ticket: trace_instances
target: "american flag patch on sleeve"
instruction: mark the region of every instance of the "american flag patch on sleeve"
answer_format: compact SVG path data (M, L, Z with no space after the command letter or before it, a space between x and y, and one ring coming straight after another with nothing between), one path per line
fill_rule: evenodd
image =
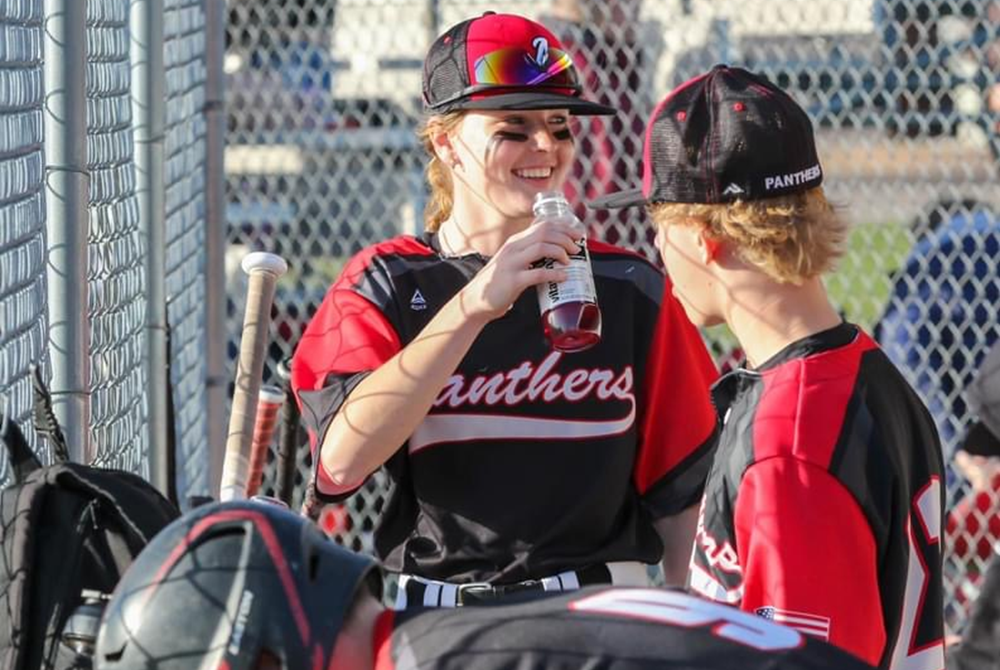
M801 612L786 610L770 606L756 608L754 612L758 616L795 629L803 633L829 642L830 628L830 618Z

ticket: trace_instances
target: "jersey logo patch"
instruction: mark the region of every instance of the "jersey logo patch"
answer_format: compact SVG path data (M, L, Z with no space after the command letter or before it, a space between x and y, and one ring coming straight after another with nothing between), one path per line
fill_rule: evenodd
M829 642L830 626L830 618L813 614L788 610L770 606L756 608L755 613L761 617L793 628L804 634L824 640Z
M410 306L413 311L422 311L427 309L427 303L419 289L416 289L411 297Z

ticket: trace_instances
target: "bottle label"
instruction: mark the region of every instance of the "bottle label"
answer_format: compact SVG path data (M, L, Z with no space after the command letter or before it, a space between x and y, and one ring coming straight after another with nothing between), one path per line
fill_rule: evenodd
M543 282L537 286L540 310L543 314L549 310L567 302L586 302L597 304L596 293L588 252L585 239L581 239L578 252L570 255L570 261L569 265L564 266L549 258L543 259L535 263L533 267L555 268L562 267L568 275L566 280L562 282Z

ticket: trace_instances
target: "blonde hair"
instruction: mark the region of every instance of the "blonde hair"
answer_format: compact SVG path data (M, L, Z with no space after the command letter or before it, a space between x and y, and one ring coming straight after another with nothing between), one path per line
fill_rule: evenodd
M821 186L807 191L760 200L722 204L655 203L649 206L649 213L656 225L663 226L673 224L702 226L713 238L730 242L742 259L754 265L779 282L797 284L832 270L843 254L849 227L827 200Z
M450 168L439 158L434 149L433 138L440 133L449 133L456 130L464 115L463 111L428 116L418 132L418 136L429 156L429 160L425 169L425 178L430 190L429 198L424 211L424 229L434 233L451 214L453 203L453 185Z

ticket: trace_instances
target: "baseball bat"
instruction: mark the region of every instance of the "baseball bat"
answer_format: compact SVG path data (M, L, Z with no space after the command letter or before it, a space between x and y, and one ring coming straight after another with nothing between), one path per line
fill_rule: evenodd
M269 333L270 309L274 298L276 281L287 269L287 264L280 256L266 252L253 252L243 258L242 267L248 276L247 296L229 425L227 435L219 497L221 501L244 499L249 480L251 448L257 406Z
M250 471L247 488L245 494L248 498L256 495L261 487L267 453L273 438L280 410L285 400L284 390L279 387L271 385L264 385L260 389L251 447Z
M279 438L276 496L291 507L293 498L300 432L298 407L291 382L290 360L286 359L277 366L277 376L281 379L285 389L286 399L282 409L281 424L281 433Z

